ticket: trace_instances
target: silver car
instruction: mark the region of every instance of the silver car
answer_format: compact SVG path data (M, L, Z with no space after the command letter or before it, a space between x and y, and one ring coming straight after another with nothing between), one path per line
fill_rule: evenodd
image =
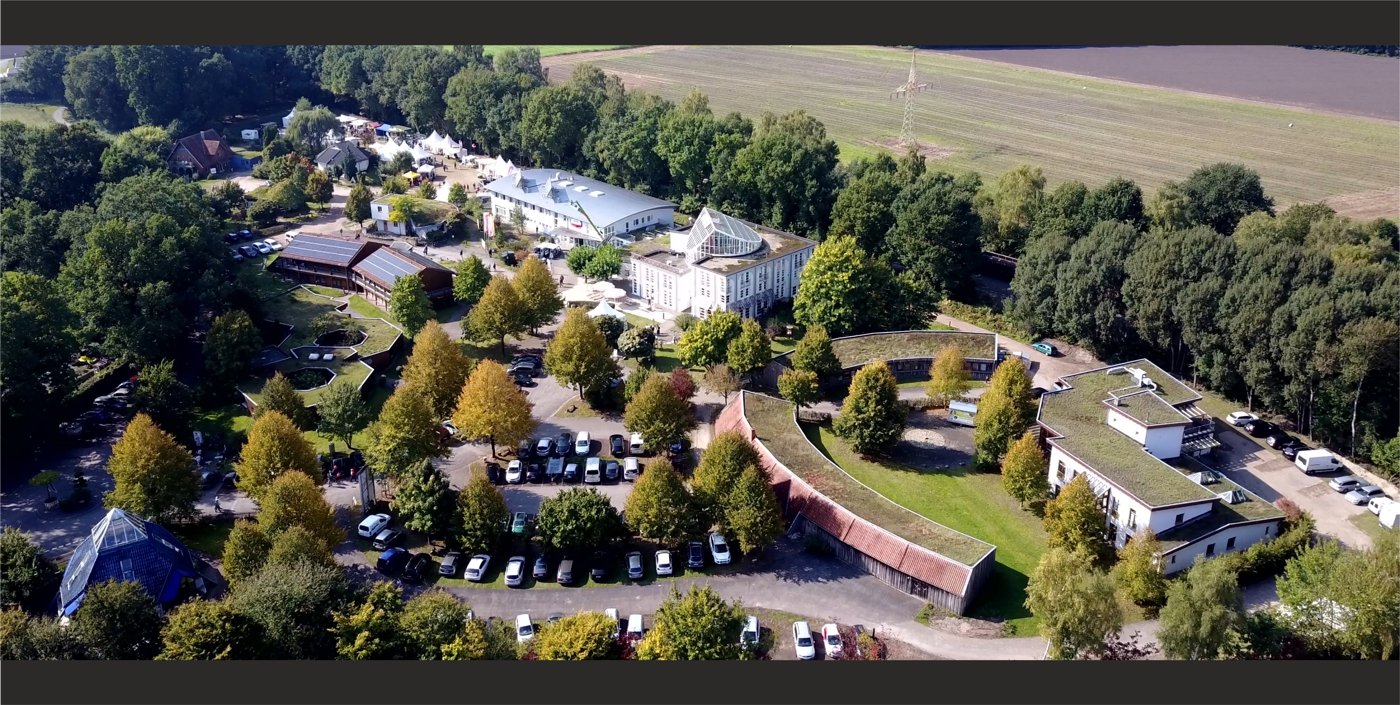
M456 573L461 561L461 552L451 551L443 559L439 568L439 574L443 576L454 576Z
M1362 506L1366 505L1375 497L1383 496L1384 492L1380 487L1372 485L1367 485L1349 492L1344 496L1352 505Z
M523 583L525 572L525 558L522 556L514 556L509 559L505 569L505 582L508 587L520 587Z
M1362 483L1356 478L1352 476L1342 476L1330 480L1328 484L1330 488L1337 492L1344 494L1356 489L1362 487Z
M486 574L490 559L489 555L481 554L472 556L468 563L465 572L465 576L467 580L475 582L481 582L484 578Z
M644 577L644 570L641 553L635 551L627 554L626 559L628 574L628 578L636 580Z

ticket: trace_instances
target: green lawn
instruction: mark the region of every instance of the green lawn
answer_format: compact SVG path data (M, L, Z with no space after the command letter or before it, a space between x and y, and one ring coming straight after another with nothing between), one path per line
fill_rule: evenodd
M36 103L17 103L5 101L0 103L0 120L6 121L13 120L18 121L32 127L50 127L58 124L53 118L53 114L60 106L52 104Z
M345 295L346 292L342 291L342 290L329 287L308 284L304 286L313 292L321 295L333 298L337 298Z
M195 523L174 525L170 527L171 532L189 549L217 559L222 556L223 548L234 526L234 522L230 520L204 520Z
M1396 530L1388 528L1380 524L1376 515L1372 514L1368 511L1353 516L1348 520L1356 527L1374 539L1379 539L1388 534L1393 534Z
M877 463L858 457L844 441L834 436L829 427L803 424L804 430L811 441L849 474L891 500L945 526L994 544L996 548L996 563L992 576L983 587L968 616L1003 619L1021 636L1036 634L1038 622L1024 605L1027 580L1045 550L1046 537L1039 518L1023 510L1004 491L999 474L974 473L964 468L941 471L918 470L890 462Z

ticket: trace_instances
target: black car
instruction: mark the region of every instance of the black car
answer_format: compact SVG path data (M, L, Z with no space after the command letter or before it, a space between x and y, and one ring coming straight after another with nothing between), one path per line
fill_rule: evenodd
M1279 449L1296 441L1296 439L1284 432L1278 432L1268 436L1265 440L1266 444L1272 448Z
M235 243L239 241L239 236L235 233L230 233L225 236L226 243Z
M668 451L673 457L685 451L685 445L684 441L676 441L668 446Z
M412 556L405 565L401 577L403 581L411 583L419 583L423 581L432 563L431 556L423 552Z
M688 544L688 553L687 566L690 568L703 568L705 561L705 548L703 542L693 541Z
M376 536L373 542L373 547L377 550L385 550L394 546L403 540L404 534L403 530L393 529L385 529Z
M1266 437L1278 431L1278 428L1272 423L1265 421L1256 419L1246 424L1244 429L1251 437L1260 438Z
M571 463L566 465L563 475L563 480L567 482L577 482L579 478L579 465L576 463Z
M517 451L517 458L522 459L530 458L533 452L533 443L528 439L520 441Z
M244 246L239 248L239 251L245 258L252 259L259 257L261 253L257 249L250 246Z
M624 455L626 446L624 437L619 434L614 434L609 437L611 454L615 457L621 457Z
M1295 440L1295 441L1286 445L1281 449L1284 457L1291 461L1296 459L1298 453L1310 449L1309 447Z
M513 376L522 375L532 377L538 376L540 368L533 363L520 363L514 365L508 370L508 374Z
M245 240L249 240L253 239L254 235L251 231L245 229L239 231L239 235Z
M599 582L607 579L607 571L608 555L602 551L596 551L593 555L590 576L594 582Z
M573 446L573 439L571 435L567 433L562 433L555 439L554 455L561 458L566 457Z
M542 482L544 473L539 463L531 463L526 467L525 477L528 482L535 483Z
M522 372L512 375L512 380L517 386L524 387L530 387L536 384L530 375Z
M504 265L513 267L517 265L517 259L514 252L506 252L501 254L501 260Z
M503 468L498 463L492 462L487 462L486 467L487 479L493 484L503 484L505 480Z
M604 478L609 481L615 481L619 479L620 475L620 466L618 462L614 460L609 460L604 462Z
M523 363L532 363L537 366L543 366L543 359L541 356L529 354L522 354L514 357L511 364L515 365Z
M548 570L548 560L542 555L537 557L533 565L533 577L538 580L542 580L547 576Z

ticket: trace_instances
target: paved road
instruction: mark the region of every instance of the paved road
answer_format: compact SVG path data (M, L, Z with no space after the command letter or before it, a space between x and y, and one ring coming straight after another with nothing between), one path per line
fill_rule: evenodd
M1052 341L1060 352L1059 356L1051 357L1038 352L1027 345L1004 336L998 336L999 345L1009 351L1020 353L1032 361L1033 385L1049 390L1056 379L1066 375L1101 367L1105 364L1097 360L1085 350L1059 341ZM962 331L986 333L991 332L961 320L939 313L936 318L937 322L951 326Z
M1040 637L1001 639L976 639L933 630L913 620L923 601L892 589L877 579L833 559L814 558L806 554L792 541L785 538L773 551L772 561L761 569L726 575L625 586L553 590L513 590L501 588L447 588L470 604L478 615L511 618L524 612L538 618L554 612L569 613L617 608L621 614L652 614L673 585L684 592L691 584L709 585L726 598L740 600L746 606L784 611L844 623L878 627L881 631L939 657L954 659L1040 659L1046 646Z

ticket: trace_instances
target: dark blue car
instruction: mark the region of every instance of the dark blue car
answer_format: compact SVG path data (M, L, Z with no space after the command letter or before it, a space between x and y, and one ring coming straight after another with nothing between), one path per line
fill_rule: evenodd
M405 549L394 547L387 550L381 554L376 563L376 567L379 572L392 576L402 571L410 558L409 553Z

